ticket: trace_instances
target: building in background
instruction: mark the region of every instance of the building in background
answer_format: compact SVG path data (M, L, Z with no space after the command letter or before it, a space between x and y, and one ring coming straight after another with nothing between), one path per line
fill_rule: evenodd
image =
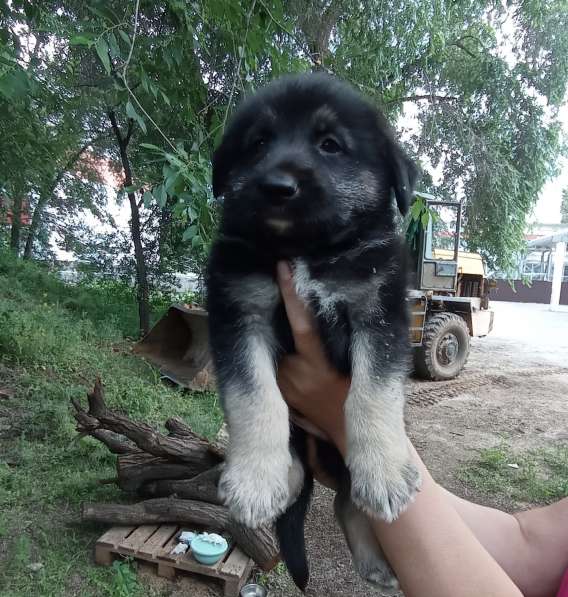
M497 272L493 275L497 280L497 284L491 293L491 300L540 303L549 304L553 307L559 304L568 306L568 255L566 251L566 244L568 240L568 226L564 224L535 224L530 233L526 234L527 246L527 253L519 257L517 272L512 281L508 277Z

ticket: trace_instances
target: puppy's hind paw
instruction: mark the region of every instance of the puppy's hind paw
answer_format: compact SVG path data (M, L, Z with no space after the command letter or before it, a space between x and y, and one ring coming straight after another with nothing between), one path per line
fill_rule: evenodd
M376 588L379 589L382 595L395 595L400 590L400 586L398 580L389 564L383 560L365 562L363 567L356 563L357 570L363 579Z
M286 472L280 476L273 471L259 471L245 470L235 467L229 467L222 475L219 484L219 496L228 507L233 519L253 529L271 522L286 509L289 499L288 477Z
M352 478L352 499L360 508L372 516L378 517L388 522L394 521L408 506L412 502L420 488L421 482L420 475L416 467L409 460L399 468L377 464L373 466L372 462L367 461L361 466L356 466L354 462L350 467Z

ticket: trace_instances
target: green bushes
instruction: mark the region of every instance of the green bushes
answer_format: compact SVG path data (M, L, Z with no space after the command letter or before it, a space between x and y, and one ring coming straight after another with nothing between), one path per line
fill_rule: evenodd
M136 338L138 334L138 310L135 289L123 281L98 278L88 278L76 284L66 284L45 266L16 259L10 252L0 250L0 286L3 290L3 296L21 301L23 308L27 300L41 301L46 306L62 307L83 319L87 319L99 330L111 327L116 328L125 337ZM191 300L191 295L178 296L174 293L157 292L151 293L150 302L152 313L152 323L158 319L172 302Z

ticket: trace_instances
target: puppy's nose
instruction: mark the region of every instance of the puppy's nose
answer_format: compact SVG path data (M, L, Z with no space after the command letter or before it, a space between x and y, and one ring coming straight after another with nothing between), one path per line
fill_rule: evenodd
M295 196L298 190L298 182L294 176L288 173L280 171L274 171L265 175L263 179L260 182L261 190L269 196L273 200L279 202L283 202Z

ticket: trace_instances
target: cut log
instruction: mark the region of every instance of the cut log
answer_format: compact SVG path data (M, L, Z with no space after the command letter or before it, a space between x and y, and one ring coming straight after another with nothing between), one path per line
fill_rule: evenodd
M174 495L178 498L191 499L195 499L219 505L222 503L217 494L217 486L223 465L219 465L192 478L187 478L176 480L170 476L163 480L152 481L141 488L141 492L150 497L165 497L170 495Z
M214 505L195 500L181 500L173 498L158 498L132 504L84 504L82 511L82 520L124 525L135 525L165 522L175 522L202 525L214 530L226 530L229 526L229 517L227 509L222 506Z
M129 505L119 504L84 504L82 510L82 520L121 525L129 525L150 524L168 522L203 526L211 530L228 531L241 548L264 570L270 570L279 561L279 554L278 545L272 529L268 527L263 527L252 530L235 523L230 519L228 511L225 507L189 499L157 498Z
M117 459L117 477L118 485L125 491L138 492L142 495L147 495L144 487L151 481L168 480L190 479L201 473L207 469L207 463L190 463L176 462L141 452L130 454L120 455Z

